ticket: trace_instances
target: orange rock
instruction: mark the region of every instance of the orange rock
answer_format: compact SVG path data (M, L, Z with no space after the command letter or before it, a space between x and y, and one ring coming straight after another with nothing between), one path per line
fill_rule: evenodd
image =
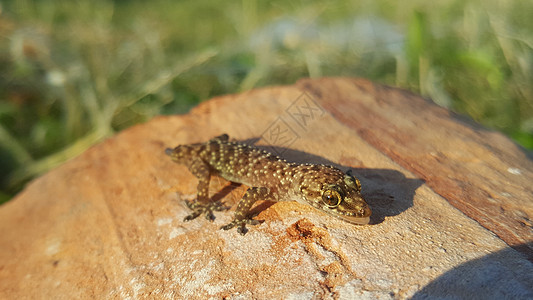
M501 135L461 120L449 112L407 92L375 85L367 80L341 79L302 80L293 86L268 88L213 99L201 104L187 115L159 117L147 123L130 128L30 183L14 200L0 207L0 299L73 298L77 299L126 298L338 298L480 297L533 297L533 264L525 258L532 250L533 182L533 165L517 146ZM243 236L234 231L218 230L232 218L232 212L219 212L213 224L202 218L183 223L188 212L182 201L194 197L197 180L182 166L172 163L164 153L166 147L206 140L224 132L239 140L253 140L292 161L332 164L345 170L351 168L361 181L364 195L373 209L372 224L367 226L352 225L295 202L260 204L258 219L266 220ZM211 195L222 190L226 202L235 204L245 188L229 189L223 179L212 180Z

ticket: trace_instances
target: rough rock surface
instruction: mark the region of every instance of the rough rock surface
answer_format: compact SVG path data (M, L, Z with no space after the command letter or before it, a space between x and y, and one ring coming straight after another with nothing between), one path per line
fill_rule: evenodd
M0 207L0 299L105 299L120 298L307 299L440 298L444 299L533 298L533 266L531 262L533 242L533 164L518 147L501 135L462 120L418 97L400 90L375 85L365 80L343 79L301 80L293 86L268 88L216 98L201 104L187 115L159 117L147 123L126 130L34 181L12 201ZM225 132L237 140L255 142L292 161L333 164L345 170L350 169L361 180L364 195L375 212L369 226L352 225L295 202L260 203L258 219L266 220L242 236L235 231L219 231L220 226L230 221L233 212L219 212L213 224L202 218L187 222L182 219L189 213L182 201L194 197L197 180L184 167L170 162L164 151L166 147L206 140ZM246 187L229 186L223 179L214 179L210 193L232 204L237 202Z

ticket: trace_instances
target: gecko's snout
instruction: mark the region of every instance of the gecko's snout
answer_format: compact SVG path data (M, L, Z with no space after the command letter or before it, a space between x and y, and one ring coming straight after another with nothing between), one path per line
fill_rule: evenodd
M166 148L165 153L167 155L171 156L174 150L175 149L170 148Z

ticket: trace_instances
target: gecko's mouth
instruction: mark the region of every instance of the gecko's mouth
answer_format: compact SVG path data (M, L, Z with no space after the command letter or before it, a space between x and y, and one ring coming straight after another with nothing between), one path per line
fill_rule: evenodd
M364 217L346 216L338 216L343 220L349 222L353 224L361 225L365 225L369 223L370 221L370 216Z
M365 225L369 223L370 221L370 217L372 213L371 209L366 205L364 205L358 212L358 213L353 215L343 214L338 215L338 217L345 221L349 222L353 224L361 225Z

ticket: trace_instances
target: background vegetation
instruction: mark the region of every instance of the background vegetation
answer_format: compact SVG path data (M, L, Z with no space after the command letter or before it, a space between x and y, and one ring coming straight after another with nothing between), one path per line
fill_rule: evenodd
M438 104L467 115L486 126L503 132L527 148L533 149L533 1L460 0L352 1L259 1L155 0L151 1L89 0L68 1L16 0L0 1L0 203L9 199L30 179L77 155L90 146L122 129L161 114L184 113L199 102L220 94L234 93L265 85L291 84L301 77L336 76L366 77L378 82L408 89L432 98Z

